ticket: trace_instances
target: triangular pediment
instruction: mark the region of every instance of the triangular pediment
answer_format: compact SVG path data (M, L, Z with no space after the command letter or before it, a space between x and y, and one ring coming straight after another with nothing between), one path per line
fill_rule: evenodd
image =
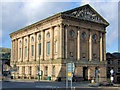
M103 24L107 26L110 24L101 16L88 4L83 6L82 6L68 11L64 12L64 15L70 16L75 18L82 19L94 22Z

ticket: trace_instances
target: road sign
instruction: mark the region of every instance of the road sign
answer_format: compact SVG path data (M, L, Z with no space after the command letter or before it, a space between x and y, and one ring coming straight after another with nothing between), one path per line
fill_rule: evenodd
M68 77L71 77L71 72L68 72Z
M75 70L75 64L73 63L68 63L67 66L67 72L71 72L72 71L73 74ZM72 65L71 66L71 64L72 64ZM71 69L72 69L73 70L71 70Z

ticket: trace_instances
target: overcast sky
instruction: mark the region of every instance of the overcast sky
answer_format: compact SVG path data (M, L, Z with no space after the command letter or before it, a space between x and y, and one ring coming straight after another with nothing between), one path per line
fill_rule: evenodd
M80 2L71 2L71 0L65 0L68 2L63 2L60 0L59 1L61 2L49 2L46 0L43 2L41 2L37 0L33 0L30 2L27 1L29 0L23 1L23 0L16 2L13 0L9 0L12 2L8 2L8 0L5 0L0 3L2 7L1 9L0 7L0 13L3 13L1 14L0 15L0 27L3 27L1 28L0 29L0 39L2 39L2 43L0 40L0 47L12 48L11 47L11 39L9 35L9 34L22 28L29 25L46 18L57 13L75 8L88 3L102 16L111 24L107 27L106 40L106 52L117 52L118 50L118 1L116 0L96 0L96 2L93 2L93 0L80 0ZM53 1L55 0L51 0Z

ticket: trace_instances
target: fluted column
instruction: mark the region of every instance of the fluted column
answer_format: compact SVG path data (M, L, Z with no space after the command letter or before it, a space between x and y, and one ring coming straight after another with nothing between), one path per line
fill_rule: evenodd
M63 58L64 56L64 26L61 22L60 27L60 58Z
M102 33L100 33L100 61L102 61L103 56L103 52L102 49L103 51L102 42Z
M78 29L78 34L77 39L78 43L77 44L77 51L78 49L77 54L77 60L80 60L80 31Z
M103 40L104 48L104 60L106 60L106 36L105 32L103 38L104 42Z
M92 34L90 30L89 42L89 61L93 60L92 59Z
M53 59L54 57L54 29L55 28L51 27L51 46L50 44L51 48L50 52L51 50L51 56L50 54L51 57L49 58Z

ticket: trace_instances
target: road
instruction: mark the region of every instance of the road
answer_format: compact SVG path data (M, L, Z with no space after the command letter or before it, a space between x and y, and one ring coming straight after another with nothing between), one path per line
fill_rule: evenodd
M12 81L8 82L0 82L1 85L2 83L2 90L70 90L70 82L69 85L69 89L65 89L66 85L66 83L64 82L53 82L47 81L33 82L26 82L18 81L20 82L16 81ZM78 90L82 89L80 90L120 90L120 87L119 89L115 88L110 88L108 87L107 89L105 88L91 87L89 87L88 82L73 82L73 89L72 90Z

